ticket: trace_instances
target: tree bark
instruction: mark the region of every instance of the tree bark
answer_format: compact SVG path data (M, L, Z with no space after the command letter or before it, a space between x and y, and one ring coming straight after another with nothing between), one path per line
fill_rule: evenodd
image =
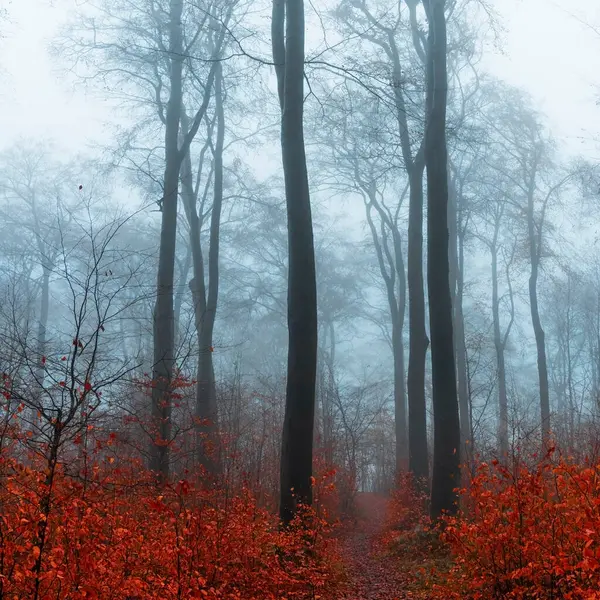
M312 504L312 466L317 354L317 300L313 230L303 130L304 76L304 5L302 0L273 0L272 33L273 55L278 81L278 89L282 113L281 126L281 141L288 224L288 332L289 337L285 415L283 427L280 475L280 516L284 525L289 524L297 512L298 504Z
M434 453L431 501L431 517L436 521L444 512L455 513L457 509L457 497L454 489L459 486L460 432L453 339L452 310L449 275L448 192L448 179L446 133L447 83L447 45L445 7L445 0L424 0L429 26L427 72L427 112L425 154L428 192L428 265L427 269L432 361L433 404L434 412Z
M182 16L183 0L171 0L170 5L169 47L170 63L170 94L166 109L165 146L165 167L163 182L162 214L157 281L157 295L154 313L154 353L152 403L153 432L154 438L151 443L149 468L165 480L169 477L169 446L171 434L171 409L170 390L174 364L174 315L173 298L179 176L181 161L178 145L178 139L182 100L182 71L183 65Z
M402 250L402 241L396 224L379 203L376 196L375 183L371 181L368 191L369 200L366 205L366 216L371 232L380 271L386 287L386 292L392 325L392 343L394 386L394 409L396 461L395 466L396 476L405 471L409 466L409 456L406 405L404 346L403 334L406 305L406 283ZM381 220L381 238L379 234L371 215L371 207L376 208ZM393 240L393 254L390 249L388 241L388 227L391 231Z
M180 270L179 279L177 286L177 291L174 298L174 322L176 341L179 334L180 317L182 304L189 272L191 265L192 256L191 253L191 247L188 245L186 252L186 256Z
M208 291L206 303L206 311L201 324L199 340L199 355L196 403L196 417L205 423L205 444L199 446L200 464L204 466L209 473L216 474L220 471L220 460L218 444L218 412L213 361L213 334L218 302L219 280L220 225L223 197L223 156L225 125L222 87L223 83L222 68L220 62L216 69L215 82L215 106L217 117L216 143L214 149L214 188L209 241L208 272Z
M383 39L370 37L386 54L392 66L392 78L395 108L401 150L405 168L409 181L409 214L407 272L409 307L409 353L407 382L408 408L408 425L409 469L416 479L422 482L428 482L429 477L425 388L426 356L429 343L424 322L426 318L423 273L423 208L424 138L414 154L408 122L408 112L402 84L403 76L401 59L393 30L379 22L369 11L365 3L360 3L360 9L372 25L384 35ZM408 9L413 45L417 57L424 65L426 58L417 17L419 0L404 0Z
M504 346L500 330L498 268L497 270L498 252L496 241L491 244L492 274L492 305L494 336L494 343L496 355L498 392L499 423L498 428L498 440L501 457L507 456L508 450L508 404L506 388L506 372L505 365Z
M417 480L429 482L429 461L427 443L427 428L425 386L426 358L429 342L425 327L426 318L423 269L423 180L424 161L418 154L409 174L410 193L409 198L408 247L407 273L409 304L409 357L407 383L408 401L409 449L409 470Z
M541 245L542 241L541 230L542 224L539 225L539 231L536 231L534 208L535 185L534 181L535 173L535 165L534 172L531 177L528 193L528 204L527 211L529 246L531 269L528 287L532 322L536 344L540 402L542 449L546 451L550 443L550 431L551 427L550 416L549 388L545 339L545 334L540 318L537 293L537 286L541 253Z
M400 85L394 85L394 95L402 154L409 180L409 209L407 273L409 304L409 358L407 382L408 401L409 457L409 470L418 481L428 481L429 475L425 389L426 355L429 343L425 326L426 319L423 268L423 176L425 164L422 144L417 153L413 156L408 125L406 102ZM399 55L393 36L390 36L389 45L394 79L399 82L403 79ZM421 57L419 41L415 38L415 49ZM415 8L414 2L406 2L412 12Z
M449 177L448 227L449 233L449 250L450 282L451 298L453 310L453 327L457 374L459 411L461 435L462 460L466 461L471 451L469 447L472 441L470 411L470 403L467 372L467 355L466 350L463 306L464 284L464 235L462 219L462 209L458 206L460 201L453 177Z
M213 165L208 176L202 202L198 208L198 189L194 189L190 156L188 151L181 168L182 193L186 207L189 229L193 276L189 283L193 302L198 351L195 417L196 421L198 462L209 475L217 475L220 471L220 461L218 441L218 411L213 361L213 334L218 302L219 273L220 224L223 196L223 151L225 127L222 86L223 82L222 67L219 62L216 67L214 80L216 121L216 140L213 150ZM213 198L209 238L208 265L208 287L205 281L205 272L201 238L203 206L213 176ZM208 139L200 155L198 169L203 169L206 151L212 145L213 123L209 126ZM183 113L182 124L185 131L189 130L189 119Z

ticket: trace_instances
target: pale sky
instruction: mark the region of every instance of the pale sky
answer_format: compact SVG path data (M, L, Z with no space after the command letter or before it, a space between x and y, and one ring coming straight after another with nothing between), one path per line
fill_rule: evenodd
M571 151L584 152L591 157L600 156L595 150L595 144L585 140L600 136L600 106L596 106L596 97L600 95L600 35L576 19L572 14L600 29L600 6L597 0L495 0L505 30L501 35L501 52L488 53L484 62L485 68L498 77L528 90L541 110L548 116L549 123L556 135L567 142ZM75 90L61 78L48 54L47 43L75 5L86 0L0 0L0 6L7 6L12 22L4 29L0 45L0 148L5 147L21 136L52 137L67 151L77 152L93 141L110 141L103 125L111 116L108 104L86 95L81 88Z

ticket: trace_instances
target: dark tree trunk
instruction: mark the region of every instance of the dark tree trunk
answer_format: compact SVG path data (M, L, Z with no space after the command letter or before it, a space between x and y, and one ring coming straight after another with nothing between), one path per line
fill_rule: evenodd
M178 145L178 139L182 100L182 77L183 55L182 28L181 20L183 7L183 0L170 0L170 22L169 41L170 63L170 91L165 120L165 168L163 182L162 214L157 282L157 295L154 313L154 352L152 402L153 434L150 450L150 469L160 475L163 480L167 480L169 473L169 446L171 435L171 408L170 391L174 362L174 310L173 303L178 191L181 160Z
M408 439L409 469L418 480L428 482L427 422L426 417L425 385L426 357L429 341L427 337L425 325L425 306L423 272L423 174L424 170L423 139L415 154L408 124L408 108L401 82L404 77L400 56L393 30L377 22L376 27L385 34L385 38L376 42L387 55L391 64L395 109L402 156L409 181L409 214L407 272L409 305L409 351L407 384L408 406ZM417 17L419 0L405 0L409 13L409 21L414 49L417 57L424 65L426 57ZM371 23L376 21L363 2L361 9Z
M542 326L539 311L537 292L537 286L541 253L542 238L541 233L541 223L537 232L536 228L534 210L534 200L535 190L534 175L532 175L529 188L527 216L528 220L528 230L531 270L528 287L532 322L536 342L541 418L542 448L546 451L550 442L550 431L551 427L550 414L549 388L545 339L545 333Z
M392 325L392 342L394 385L394 409L396 461L395 466L396 475L406 471L409 465L406 395L405 383L404 344L403 335L406 304L406 282L402 249L402 240L396 224L378 202L373 181L368 190L369 200L366 205L366 215L371 232L381 275L386 286L386 292ZM379 235L371 214L371 210L374 206L381 218L381 236ZM393 253L390 248L388 227L391 231L393 242Z
M41 290L40 311L38 326L36 355L35 359L37 364L36 371L36 404L31 411L31 423L33 438L36 439L39 432L40 424L38 413L44 402L44 388L46 367L43 361L47 351L47 327L49 311L50 276L52 270L52 266L48 265L48 260L46 256L46 252L40 239L38 244L42 253L41 257L43 270Z
M473 451L472 444L472 432L470 398L468 385L467 366L467 358L463 309L463 298L464 288L463 269L459 264L456 302L454 313L454 321L455 325L454 336L458 385L458 395L461 435L461 450L463 451L462 460L466 462Z
M459 487L460 432L453 339L452 310L449 275L448 192L448 179L446 133L447 81L446 55L447 51L445 5L445 0L424 0L429 24L427 72L427 115L425 153L428 193L428 289L430 320L434 421L434 452L431 503L431 518L437 520L443 512L455 513L457 509L457 498L454 488Z
M282 112L281 139L288 223L288 247L289 263L288 286L288 323L289 339L285 414L283 428L280 476L280 516L283 523L288 524L296 513L298 504L312 504L312 488L311 484L317 355L317 301L313 231L303 131L304 33L304 6L302 0L274 0L272 27L273 56L277 74L279 95Z
M186 284L191 266L192 255L191 254L191 247L188 245L186 252L186 256L182 266L181 264L179 279L174 299L174 318L175 336L177 341L178 335L180 318L183 299L187 286Z
M467 360L463 308L464 282L464 225L462 221L462 210L459 206L460 199L458 195L454 179L449 177L448 225L449 237L449 257L451 298L453 310L453 327L457 374L459 411L461 431L461 448L463 461L467 461L472 449L470 447L472 440L470 410L470 403L467 372Z
M409 447L409 471L419 480L429 482L429 464L427 444L427 428L425 386L426 356L429 342L425 327L425 302L423 268L423 174L424 164L422 156L418 154L409 173L410 194L409 200L408 247L407 273L409 304L409 358L407 382L408 401Z
M206 424L203 430L205 434L205 443L199 447L200 462L209 473L216 474L220 471L220 460L217 435L218 429L218 410L216 396L216 386L213 363L213 334L218 302L219 280L220 225L223 196L223 154L225 127L222 84L223 86L222 67L219 62L216 70L215 81L215 105L217 116L216 142L214 149L214 182L209 241L208 272L208 292L206 302L206 310L201 323L199 339L199 354L196 405L196 417Z
M334 464L334 419L333 412L334 400L336 392L335 373L335 363L336 341L335 329L333 321L329 321L326 329L329 339L329 350L325 350L325 361L324 368L326 376L322 379L326 382L322 395L323 401L322 407L323 413L323 442L326 464L330 466Z
M186 155L181 170L182 192L189 224L190 245L192 252L193 277L189 283L193 304L198 347L196 398L195 412L197 435L197 454L199 463L210 475L217 475L220 470L220 462L218 442L218 412L213 361L213 335L218 301L220 228L223 194L223 149L225 128L222 87L223 81L221 64L217 63L215 72L216 141L213 150L213 162L201 202L197 207L199 190L194 188L190 154ZM208 259L208 291L205 279L205 272L201 238L203 209L211 181L213 181L213 200L211 212ZM206 151L211 147L215 121L209 126L208 139L200 155L198 169L202 171L206 158ZM181 124L186 132L189 128L189 122L184 113Z
M397 331L393 331L394 359L394 389L395 411L396 456L396 473L398 474L407 471L409 465L408 456L408 437L406 413L405 370L404 352L402 330L396 327Z
M429 474L425 388L426 357L429 341L426 333L425 322L426 318L423 273L423 175L424 169L423 142L414 156L408 124L406 103L401 85L394 85L394 97L402 154L409 181L409 210L407 272L409 307L409 359L407 381L408 406L409 470L420 482L428 482ZM388 38L388 55L392 63L394 81L401 82L403 77L399 52L393 35L389 33ZM417 4L411 0L406 2L411 14L411 25L415 50L422 61L424 56L417 32L416 22L413 18Z
M393 239L396 277L398 281L397 324L393 331L394 355L394 388L396 423L396 474L406 471L409 467L409 446L407 422L407 408L406 377L404 346L404 325L406 309L406 279L401 237L396 224L394 224Z
M540 388L540 409L542 420L541 424L542 430L542 448L546 450L550 442L550 392L548 382L548 367L546 357L546 346L545 335L540 316L537 294L537 283L542 251L542 223L536 231L534 207L535 185L535 166L530 180L527 201L527 228L529 239L529 259L531 263L531 272L529 278L529 304L531 308L531 319L537 352L538 379Z
M531 309L532 323L536 342L538 374L540 398L542 441L543 448L547 450L550 440L550 412L549 391L547 362L545 344L545 333L542 326L539 311L537 295L538 264L532 264L531 274L529 280L529 296Z

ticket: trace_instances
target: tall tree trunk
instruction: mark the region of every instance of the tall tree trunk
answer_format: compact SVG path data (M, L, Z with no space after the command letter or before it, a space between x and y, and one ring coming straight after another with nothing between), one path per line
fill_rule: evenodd
M45 374L46 368L44 363L47 350L47 329L49 310L49 299L51 267L47 265L47 258L42 254L43 271L41 288L40 309L40 313L38 321L36 367L35 373L36 383L36 402L37 406L32 408L31 413L31 423L33 436L36 437L39 432L40 423L38 416L38 412L44 401L44 390Z
M422 482L429 482L429 466L427 446L427 429L425 387L426 356L429 343L425 326L426 320L423 272L423 205L424 139L415 155L413 154L407 116L408 112L403 90L401 85L394 85L394 96L401 150L409 182L409 210L407 272L409 307L409 359L407 381L408 407L409 469L416 479ZM403 78L400 56L393 33L388 31L388 43L385 48L391 61L394 81L401 82ZM409 11L415 51L421 60L425 60L415 15L418 2L414 0L405 0Z
M334 454L333 409L333 405L336 392L335 365L336 339L334 323L331 320L326 327L329 333L329 350L326 354L326 362L325 366L326 372L326 386L323 392L323 443L325 450L326 465L330 466L334 464Z
M541 253L541 245L542 241L541 230L536 231L534 208L534 199L535 191L534 176L532 176L529 188L527 216L528 222L528 230L531 270L528 287L532 322L536 342L541 420L542 446L544 451L548 448L550 441L550 429L551 429L548 373L545 341L545 333L542 326L539 311L537 292L537 286Z
M404 78L400 56L393 30L381 25L369 11L365 3L361 3L360 8L370 22L375 24L380 31L384 32L387 39L376 41L391 62L395 110L402 156L409 183L409 213L407 270L409 305L409 358L407 384L408 400L408 425L409 469L418 480L428 482L428 472L427 431L425 389L426 354L429 342L427 337L425 325L425 307L423 273L423 206L424 138L415 154L408 124L408 108L401 83ZM404 0L409 12L409 19L414 49L419 60L425 65L426 58L417 17L417 11L420 0Z
M462 449L463 451L462 460L467 461L472 454L472 431L470 401L470 396L468 387L467 364L467 357L463 308L464 286L464 249L463 238L459 236L459 259L456 303L454 311L454 320L455 326L454 339L458 384L458 394Z
M394 360L394 388L396 423L396 475L400 469L404 472L409 468L409 446L407 422L407 397L405 381L406 376L404 346L404 322L405 322L407 286L401 236L396 223L393 223L392 230L394 253L394 260L392 266L395 270L398 293L398 299L396 307L396 326L393 330ZM399 423L401 427L399 432Z
M407 422L403 332L406 307L406 282L402 249L402 240L397 225L379 203L376 196L375 182L371 182L368 188L368 194L369 200L366 205L366 216L371 232L381 275L386 286L386 292L392 325L392 345L394 377L394 409L396 461L395 466L396 475L406 471L409 466L409 456ZM381 221L381 235L380 237L370 212L373 207L378 211ZM389 236L388 227L391 231L393 240L393 253L389 246Z
M278 90L282 112L281 129L282 158L284 175L288 224L288 250L289 262L288 285L288 325L289 337L285 415L283 427L280 475L280 516L283 524L289 524L297 511L298 504L312 504L312 467L316 369L317 363L317 301L313 231L303 131L304 75L304 5L302 0L273 0L272 29L273 56L278 80Z
M405 471L409 468L408 437L406 411L407 407L405 385L405 369L403 335L403 329L401 325L397 323L392 328L393 355L394 365L394 392L395 414L396 456L396 476Z
M193 301L198 350L196 398L195 412L197 437L197 455L199 464L212 476L221 472L218 442L218 412L213 361L213 335L218 301L220 226L223 196L223 149L225 128L222 84L223 86L222 65L218 63L215 70L216 141L213 150L213 164L209 173L201 204L197 207L199 190L194 188L190 153L185 154L181 171L182 193L184 199L189 226L193 276L189 283ZM205 281L205 271L201 237L203 208L213 176L213 198L209 238L208 265L208 287ZM209 126L208 139L200 155L198 169L203 169L206 151L212 145L213 123ZM187 132L190 125L187 116L182 113L182 127Z
M210 473L217 474L220 470L220 460L217 435L218 429L218 412L213 361L213 334L218 302L219 280L220 225L223 199L223 156L225 125L222 88L223 84L222 66L220 62L216 68L215 83L215 106L217 117L216 143L214 149L214 189L210 228L208 266L208 290L205 313L202 320L199 339L199 355L196 403L196 417L206 423L205 431L207 444L200 447L200 462Z
M184 0L171 0L170 5L169 51L170 59L170 94L167 106L165 121L165 168L163 182L162 214L157 281L157 295L154 313L154 352L152 402L153 438L151 443L149 467L165 481L169 475L169 446L171 435L171 405L170 392L174 363L174 317L173 298L179 176L181 161L178 145L178 138L182 101L182 78L183 56L182 27L181 20Z
M423 180L424 160L419 152L409 173L409 205L407 273L409 305L409 357L407 383L408 401L409 455L409 470L417 480L429 482L429 461L427 445L427 425L425 388L426 356L429 343L425 326L426 315L423 270Z
M180 317L182 304L189 272L191 265L192 256L191 251L191 246L188 244L186 251L186 256L182 266L177 287L177 291L174 298L174 318L175 336L177 341L179 333Z
M497 264L498 261L497 232L491 245L492 273L492 306L494 337L494 343L496 355L498 390L498 409L499 413L498 436L498 442L501 456L504 457L508 455L508 403L506 387L506 371L505 364L504 345L500 330L498 269Z
M467 362L463 308L464 280L464 236L461 210L457 207L460 202L453 177L449 177L448 225L449 237L449 257L451 298L453 310L453 327L457 374L458 390L459 412L461 431L461 439L462 459L466 461L471 451L469 447L471 442L471 425L467 370Z
M424 0L429 24L427 74L427 115L425 153L428 193L428 266L427 270L432 360L432 373L434 420L434 452L431 509L432 519L437 520L444 511L455 513L457 509L455 488L459 486L460 431L454 355L451 296L450 291L448 245L448 180L446 134L447 82L446 54L447 50L445 7L445 0Z

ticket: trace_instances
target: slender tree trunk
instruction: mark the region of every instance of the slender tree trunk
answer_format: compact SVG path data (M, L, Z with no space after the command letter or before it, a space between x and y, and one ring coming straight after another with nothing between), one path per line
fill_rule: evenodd
M498 391L498 412L499 416L498 433L498 442L501 456L504 457L508 455L508 403L506 385L506 373L505 364L504 345L500 329L498 267L497 269L498 255L498 250L496 241L497 232L491 245L492 295L492 306L494 337L494 343L496 355Z
M407 400L405 386L405 369L403 335L403 329L397 317L392 327L393 356L394 364L394 391L395 413L396 457L396 475L406 471L409 467L407 417Z
M407 383L408 403L409 455L409 469L416 479L429 483L429 461L427 445L427 425L425 388L426 356L429 342L425 327L425 303L423 269L423 179L424 161L419 153L409 174L409 208L407 273L409 305L409 357Z
M445 0L426 0L425 4L429 25L427 72L427 115L425 153L428 193L428 288L431 338L434 423L434 452L431 509L432 519L437 520L444 511L455 513L457 509L457 497L454 489L459 486L460 432L454 353L451 298L450 291L448 245L448 180L446 134L447 82L446 55L447 51L445 5Z
M217 435L218 431L218 412L213 361L213 334L218 302L219 280L220 225L223 197L223 154L225 127L222 86L223 82L222 67L219 62L215 77L215 107L217 114L216 144L214 150L214 190L210 229L208 265L208 290L205 313L200 327L199 346L198 380L196 402L196 417L207 424L204 430L207 444L200 448L200 462L209 472L215 474L220 471L220 460Z
M192 255L190 246L188 242L188 246L186 250L186 255L180 275L176 294L175 292L174 305L174 317L175 337L178 338L181 310L184 294L187 287L186 284L191 266Z
M170 94L167 106L165 134L165 168L163 182L162 214L157 281L157 295L154 313L154 352L152 402L153 438L150 448L150 469L160 475L161 479L166 480L169 475L169 446L171 435L171 405L170 392L174 363L174 315L173 298L179 176L181 161L178 145L178 139L182 100L182 76L183 56L182 27L181 20L184 0L170 0L169 56L171 69L170 74Z
M404 348L404 328L406 309L407 286L401 236L396 223L393 223L392 233L394 252L394 264L390 266L395 269L398 293L398 299L396 307L396 327L393 331L394 355L394 378L397 452L396 461L396 474L400 471L405 472L409 467L409 442L408 438L406 376ZM399 422L402 426L399 432ZM402 454L397 453L399 448Z
M429 341L426 334L425 321L426 317L425 306L423 272L423 174L425 166L423 152L423 140L418 151L413 155L411 136L408 125L408 112L401 82L403 78L403 74L399 51L392 31L388 31L386 43L381 45L391 62L393 80L399 83L393 87L397 122L403 160L409 180L409 211L407 273L409 304L409 358L407 382L408 408L408 423L409 469L419 482L428 482L429 476L425 387L426 357ZM409 10L414 49L421 60L425 58L416 20L417 0L405 0Z
M333 446L334 442L333 421L333 403L336 391L335 365L336 340L334 323L330 321L327 328L329 332L329 351L327 354L326 363L327 374L326 381L327 383L323 395L323 442L325 449L326 463L330 466L334 464L334 450Z
M372 237L381 274L385 284L392 326L392 348L394 371L394 409L396 461L395 466L396 475L406 471L409 466L409 458L405 378L404 349L403 331L406 308L406 281L402 248L402 240L397 227L390 217L377 201L374 181L368 191L369 201L366 205L366 214ZM381 238L371 216L371 210L374 206L378 212L381 220ZM393 240L393 253L390 248L388 241L388 227L391 231Z
M288 223L288 247L289 263L288 286L288 326L289 336L286 401L283 429L280 475L280 517L284 524L290 523L296 513L298 504L312 504L312 470L317 354L317 302L313 230L303 131L304 75L304 5L302 0L274 0L272 27L273 55L278 81L278 88L282 112L281 139Z
M37 404L31 411L31 420L32 432L35 437L39 431L40 425L38 415L38 409L44 401L44 391L45 373L46 369L44 362L47 350L47 327L49 311L49 297L51 268L46 263L46 257L42 255L43 268L40 303L40 315L38 320L36 368Z
M544 451L549 447L551 426L550 415L549 387L545 341L545 333L542 326L539 311L537 292L537 286L541 253L541 236L536 231L534 212L534 187L532 181L528 196L528 208L527 212L529 244L531 269L528 288L532 321L536 344L540 401L542 440L542 447Z
M455 184L453 178L449 176L448 228L449 232L449 257L451 298L453 309L453 321L454 343L457 372L459 411L461 430L461 441L462 457L465 462L470 454L471 430L470 409L467 372L467 362L463 308L464 280L464 236L462 230L462 219L457 205L459 201Z
M463 270L459 264L456 304L454 312L454 320L455 326L454 341L456 361L458 385L459 417L460 416L462 459L465 463L473 452L472 443L472 435L470 403L470 397L468 388L467 365L467 355L465 339L465 332L463 308L464 281L463 274ZM462 254L462 249L458 254Z
M222 87L223 83L222 66L218 63L215 70L215 78L216 140L213 152L214 163L209 178L214 175L208 258L208 291L205 279L205 270L201 239L202 219L198 212L198 191L194 189L190 156L189 151L184 159L181 171L182 190L189 224L190 245L192 252L192 263L193 277L189 283L193 302L198 348L196 399L195 411L197 434L197 454L199 463L210 475L217 475L221 469L218 441L218 411L213 361L213 334L218 302L219 275L220 224L223 196L223 151L225 127ZM190 126L186 116L182 115L182 125L187 132ZM199 169L203 167L205 154L203 150L200 160ZM211 126L208 135L212 136L213 130Z

